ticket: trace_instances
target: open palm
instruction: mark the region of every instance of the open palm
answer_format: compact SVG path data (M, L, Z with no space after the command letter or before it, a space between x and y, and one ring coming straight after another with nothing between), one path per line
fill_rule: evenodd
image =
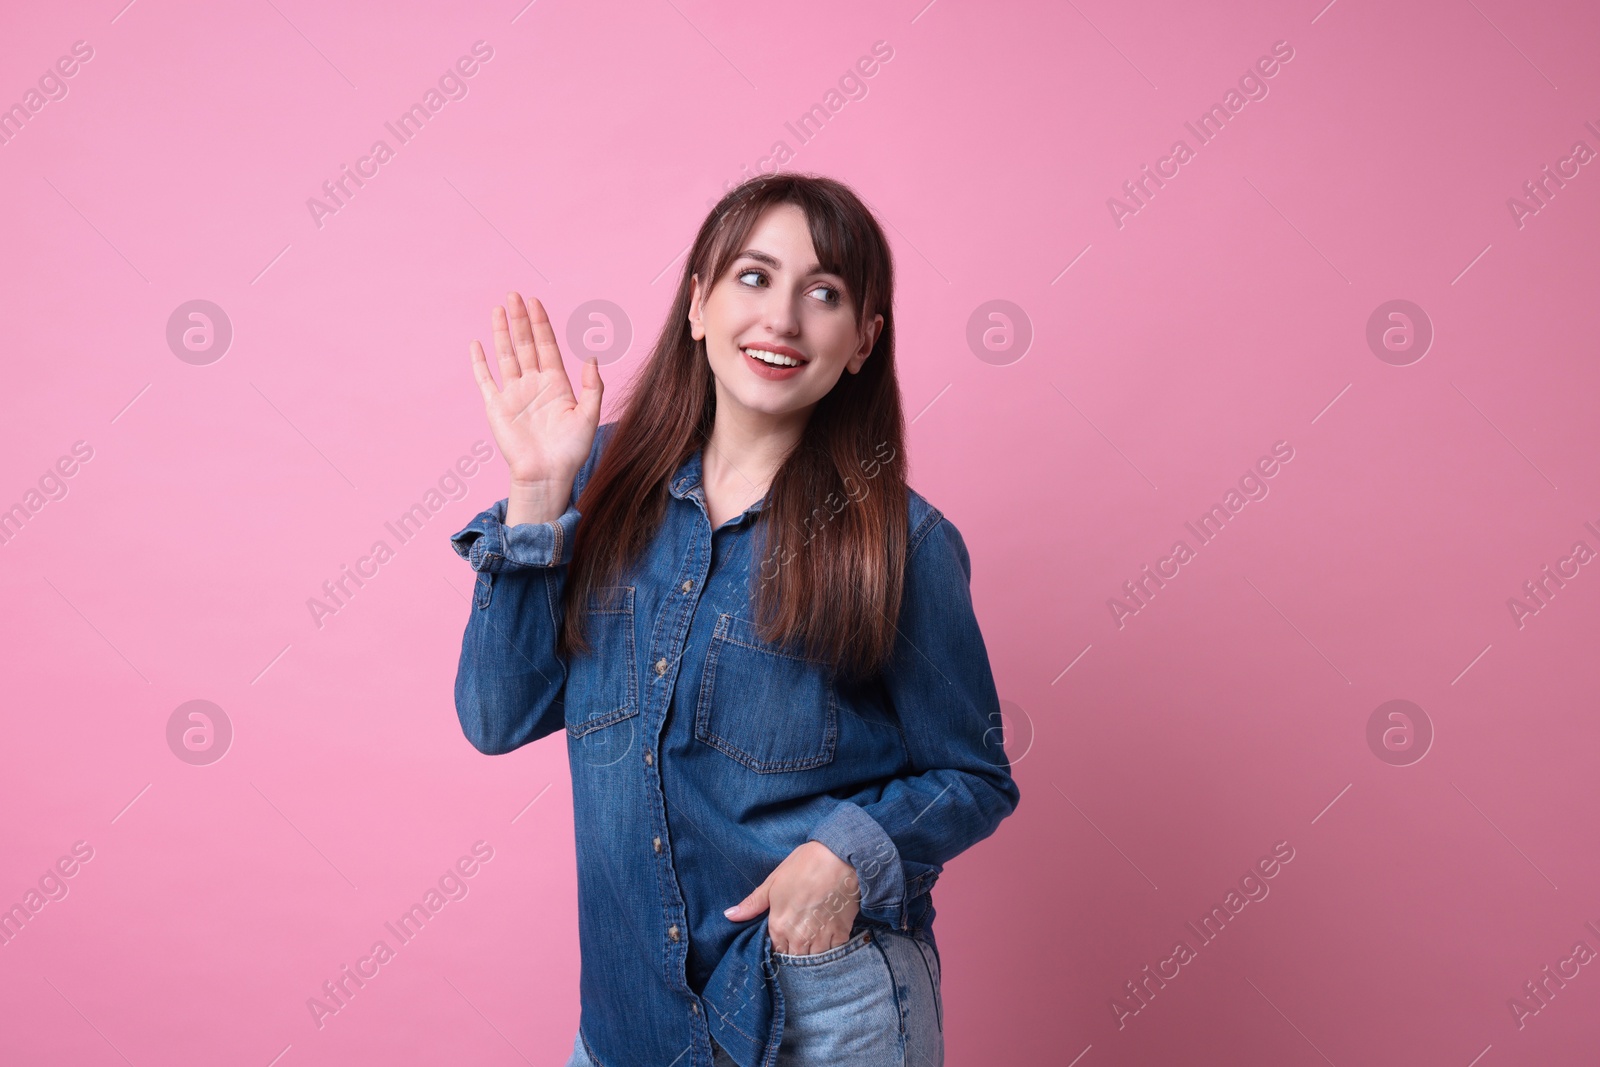
M566 500L581 465L588 457L599 422L603 385L595 358L585 359L582 397L576 397L564 367L553 328L540 300L533 299L531 313L518 292L508 293L509 313L497 304L490 315L501 380L497 387L482 347L476 339L470 343L473 368L493 436L510 469L513 489L534 488L545 490L552 499Z

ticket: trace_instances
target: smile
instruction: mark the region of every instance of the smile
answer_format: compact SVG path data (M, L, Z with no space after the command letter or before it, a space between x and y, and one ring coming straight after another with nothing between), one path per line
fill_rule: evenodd
M769 365L783 367L796 367L804 365L806 361L802 359L797 359L766 350L753 348L744 348L740 350L747 356Z

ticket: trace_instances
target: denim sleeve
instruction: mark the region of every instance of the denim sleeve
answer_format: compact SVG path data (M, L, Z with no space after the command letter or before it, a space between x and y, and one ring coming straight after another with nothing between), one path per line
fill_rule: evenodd
M970 597L971 562L957 527L935 511L931 528L913 543L908 562L896 648L883 676L915 773L890 780L869 803L840 800L809 835L855 867L861 890L861 916L905 929L910 903L932 884L948 860L991 834L1021 799L1002 745L999 701L986 650Z
M455 706L464 735L481 753L504 754L564 728L565 663L555 654L555 636L564 619L562 597L580 515L576 503L601 451L610 424L600 427L591 454L575 481L566 511L548 523L504 525L509 498L499 500L450 537L452 547L477 572L471 608L462 643L454 689Z

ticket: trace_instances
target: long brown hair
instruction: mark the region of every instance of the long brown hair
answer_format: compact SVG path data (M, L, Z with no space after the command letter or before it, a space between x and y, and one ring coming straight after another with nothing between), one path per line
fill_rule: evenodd
M869 356L857 374L845 373L816 405L797 444L775 474L756 522L750 584L755 623L763 641L795 650L841 677L865 678L879 671L893 651L903 586L908 514L904 420L894 362L893 263L884 233L870 211L846 185L829 178L801 173L755 177L727 193L705 217L684 265L674 300L645 366L633 381L601 458L577 502L581 513L564 592L564 624L557 641L558 655L589 651L582 620L591 595L614 582L645 549L664 518L669 480L680 464L706 445L713 425L717 393L703 341L693 340L688 319L692 276L698 274L707 293L730 267L765 208L789 202L803 209L821 268L842 278L856 312L858 330L879 312L885 319Z

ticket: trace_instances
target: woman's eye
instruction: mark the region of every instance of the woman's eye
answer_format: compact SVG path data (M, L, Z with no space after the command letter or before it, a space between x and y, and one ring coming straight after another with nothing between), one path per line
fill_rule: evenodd
M735 277L742 283L754 287L758 287L766 281L766 275L763 270L756 268L749 268L738 273ZM816 287L810 292L814 293L821 292L828 294L821 298L829 307L836 307L842 302L843 292L835 286L824 284ZM756 281L746 281L752 277Z

